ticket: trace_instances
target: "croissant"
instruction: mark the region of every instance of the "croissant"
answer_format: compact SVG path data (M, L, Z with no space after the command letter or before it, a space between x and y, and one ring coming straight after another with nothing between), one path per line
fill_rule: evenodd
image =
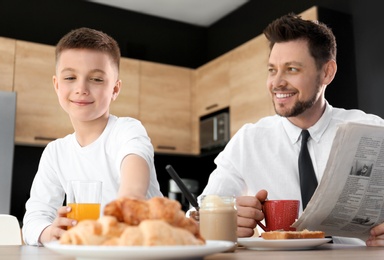
M59 242L62 244L83 245L99 245L112 238L121 236L127 225L124 223L118 222L116 218L111 216L104 216L96 220L85 220L81 221L75 226L65 232L61 237Z
M187 230L200 239L202 239L197 222L191 218L186 218L184 211L181 210L181 205L178 201L169 199L165 197L154 197L146 201L137 199L121 198L113 201L106 205L104 209L104 215L115 216L119 221L123 221L129 225L137 225L144 220L153 219L157 219L165 221L173 226L183 228Z
M103 245L135 246L148 246L181 245L203 245L205 241L197 238L192 234L186 230L181 228L171 226L170 224L162 220L144 220L137 226L127 226L124 231L118 239L113 239L106 241Z
M142 246L171 245L200 245L205 244L205 240L200 234L197 222L191 218L187 218L182 210L179 202L166 198L156 197L147 201L141 200L124 198L115 200L105 206L104 215L97 220L85 220L81 221L74 227L68 230L60 237L60 244L85 245L100 245L111 246L115 245L126 246Z
M108 215L116 217L120 221L130 225L137 225L143 220L148 218L149 214L149 209L148 205L146 201L135 199L121 198L111 202L105 206L104 211L104 215Z
M102 230L102 236L106 236L107 238L120 236L123 232L127 226L125 223L121 222L118 221L115 217L111 216L102 216L96 221L101 224Z

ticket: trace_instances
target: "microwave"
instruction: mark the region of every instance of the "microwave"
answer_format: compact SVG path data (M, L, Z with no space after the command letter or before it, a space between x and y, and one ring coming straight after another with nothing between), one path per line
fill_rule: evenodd
M217 148L221 148L225 146L228 142L230 138L230 132L229 134L230 129L229 124L229 112L220 112L222 113L206 116L200 120L200 150L209 150Z

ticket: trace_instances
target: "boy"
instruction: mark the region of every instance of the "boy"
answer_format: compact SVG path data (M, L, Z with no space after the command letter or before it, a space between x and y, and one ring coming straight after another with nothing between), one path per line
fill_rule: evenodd
M118 45L114 39L102 32L87 28L81 28L72 31L65 35L58 43L56 49L56 73L53 77L53 83L61 107L68 113L75 132L65 137L54 141L47 145L42 155L37 173L32 185L30 197L26 204L26 213L24 217L23 234L25 243L31 245L41 245L46 242L60 238L66 227L76 225L76 221L67 218L66 214L72 209L63 205L68 181L76 179L83 180L102 180L102 197L101 210L104 205L118 197L127 197L143 199L162 195L157 181L153 158L154 151L146 132L140 122L132 118L118 118L109 114L110 103L116 99L121 87L121 80L118 79L119 73L120 51Z

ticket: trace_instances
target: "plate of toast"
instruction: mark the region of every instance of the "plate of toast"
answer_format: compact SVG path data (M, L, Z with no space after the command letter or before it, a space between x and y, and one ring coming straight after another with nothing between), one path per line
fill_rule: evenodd
M324 232L320 231L312 231L305 230L301 231L275 231L263 232L260 237L238 238L238 244L248 249L255 250L308 250L324 244L329 242L332 238L325 238Z

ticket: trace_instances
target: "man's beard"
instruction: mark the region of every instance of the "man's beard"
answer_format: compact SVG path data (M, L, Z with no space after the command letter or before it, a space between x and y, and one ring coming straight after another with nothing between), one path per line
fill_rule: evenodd
M283 112L279 112L274 103L274 107L276 114L277 114L283 117L294 117L299 115L306 111L308 109L312 107L316 99L316 95L314 95L310 100L306 101L297 101L292 108L288 110L284 110Z
M317 77L316 83L317 87L317 91L314 94L309 100L303 101L297 101L292 108L288 110L284 110L284 109L280 112L278 110L274 101L275 100L272 100L275 111L279 116L286 117L295 117L301 114L313 106L317 99L318 93L319 93L321 89L321 85L319 83L320 79L318 78ZM284 105L282 105L279 107L284 108Z

